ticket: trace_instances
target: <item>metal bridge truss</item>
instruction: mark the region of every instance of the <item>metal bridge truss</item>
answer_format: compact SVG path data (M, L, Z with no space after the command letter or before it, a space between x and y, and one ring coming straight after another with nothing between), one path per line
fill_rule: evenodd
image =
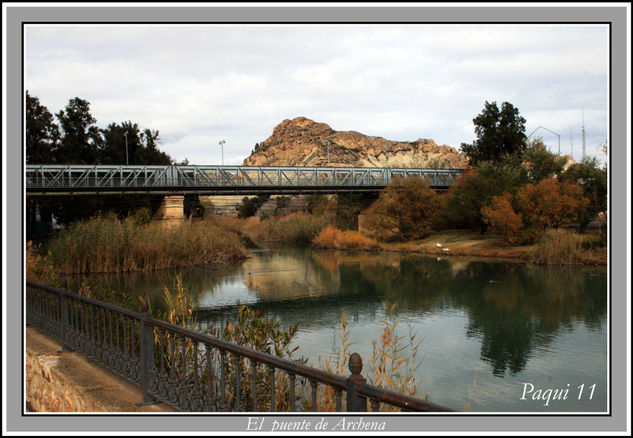
M445 189L452 185L463 171L456 169L355 168L317 167L256 167L234 166L151 166L26 165L26 192L33 195L66 194L142 193L173 194L177 193L240 194L265 192L274 193L297 193L351 191L375 191L386 187L394 178L424 177L432 188Z

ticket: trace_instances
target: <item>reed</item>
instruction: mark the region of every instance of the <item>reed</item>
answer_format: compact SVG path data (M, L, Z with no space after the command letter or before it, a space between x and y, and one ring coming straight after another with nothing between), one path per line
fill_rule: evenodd
M531 257L531 260L536 263L547 264L573 264L583 262L583 257L582 244L586 239L586 237L575 232L563 229L549 229L544 232L540 239L534 252Z
M68 228L61 231L52 238L48 246L48 257L57 272L65 274L143 271L186 267L207 264L220 266L243 259L247 256L238 236L234 233L222 229L213 223L205 221L186 221L176 226L169 228L157 223L139 224L131 218L120 220L113 215L108 216L97 216L88 220L75 222Z
M262 220L260 223L253 225L251 233L256 240L304 246L311 244L313 240L321 231L324 228L330 224L332 219L326 215L313 215L300 212L281 217L272 217Z
M31 241L28 241L26 247L26 278L29 280L38 282L52 286L57 287L61 286L61 281L55 271L54 267L50 261L42 252L40 245L35 244Z

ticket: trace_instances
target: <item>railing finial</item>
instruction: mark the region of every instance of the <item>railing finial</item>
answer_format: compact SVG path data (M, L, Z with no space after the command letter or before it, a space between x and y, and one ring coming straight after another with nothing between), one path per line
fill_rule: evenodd
M147 294L143 297L140 308L140 312L142 313L145 313L149 311L149 300Z
M349 358L348 366L350 371L351 371L352 375L358 375L361 373L363 365L361 356L357 353L352 353Z

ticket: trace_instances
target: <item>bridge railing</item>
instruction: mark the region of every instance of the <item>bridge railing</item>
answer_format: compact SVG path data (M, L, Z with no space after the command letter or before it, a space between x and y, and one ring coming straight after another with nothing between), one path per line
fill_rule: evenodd
M213 412L236 411L258 412L267 411L322 411L325 407L317 404L325 399L337 411L367 411L367 400L373 412L381 409L381 404L405 411L452 411L419 399L369 385L362 376L362 360L357 353L352 354L349 359L350 377L342 377L293 361L268 354L150 317L146 307L139 313L61 289L26 280L26 322L60 340L64 350L75 350L80 352L143 389L143 403L162 401L180 411L208 411Z
M427 169L304 167L257 167L235 166L108 166L62 165L28 165L26 169L26 189L73 189L77 190L129 188L205 188L222 187L226 188L265 187L384 187L397 177L403 178L414 176L425 178L431 186L447 187L452 185L462 172L460 169Z

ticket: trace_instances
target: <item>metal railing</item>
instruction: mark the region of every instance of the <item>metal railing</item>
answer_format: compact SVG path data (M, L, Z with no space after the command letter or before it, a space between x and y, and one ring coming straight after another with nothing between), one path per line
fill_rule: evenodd
M64 350L76 350L143 389L143 403L163 402L180 411L206 411L210 412L241 411L259 412L268 411L320 411L319 400L331 402L337 412L346 411L350 412L367 411L368 400L373 411L381 410L381 403L405 411L452 411L447 408L367 384L361 373L363 360L354 352L349 359L350 376L345 378L293 361L275 356L149 317L145 303L141 314L75 293L26 280L26 311L27 323L58 339Z
M238 166L116 166L98 165L94 166L82 165L26 165L26 185L27 193L42 192L67 192L80 193L90 191L104 192L131 191L162 192L166 191L231 192L265 190L263 191L278 190L286 191L301 190L323 190L378 189L386 187L395 178L421 177L427 180L430 186L438 188L447 188L453 185L463 171L459 169L358 168L312 167L260 167Z

